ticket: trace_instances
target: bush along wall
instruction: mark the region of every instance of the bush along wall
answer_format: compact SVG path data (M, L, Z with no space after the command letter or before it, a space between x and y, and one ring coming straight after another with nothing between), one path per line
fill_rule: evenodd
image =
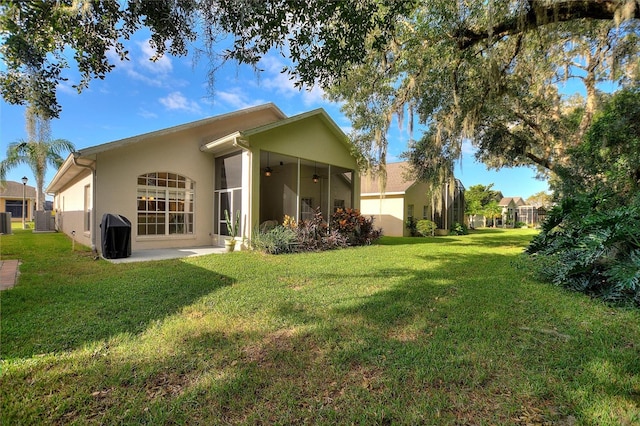
M382 236L382 229L376 229L373 224L373 218L367 218L361 215L359 211L354 209L339 209L331 216L329 224L324 218L319 208L317 208L312 219L297 222L287 215L284 219L283 224L268 230L254 230L253 248L270 254L317 251L322 251L352 246L369 245Z

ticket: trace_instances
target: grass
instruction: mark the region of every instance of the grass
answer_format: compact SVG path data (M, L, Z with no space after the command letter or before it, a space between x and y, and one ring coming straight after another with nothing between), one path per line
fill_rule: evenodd
M269 256L248 252L133 264L113 264L92 258L89 252L72 248L64 235L15 230L15 235L1 236L1 259L21 258L21 275L17 287L1 293L1 332L0 419L2 424L404 424L546 424L615 425L640 423L640 311L613 308L578 294L535 281L517 259L535 231L527 230L483 230L467 236L415 239L383 238L378 245L323 253Z

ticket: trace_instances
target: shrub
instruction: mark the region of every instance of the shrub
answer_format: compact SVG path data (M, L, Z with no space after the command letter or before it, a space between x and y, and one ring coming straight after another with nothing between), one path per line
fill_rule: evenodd
M381 229L375 229L373 225L374 220L372 216L368 219L360 214L359 210L347 208L348 209L337 209L331 218L331 229L337 231L341 236L345 238L348 245L355 246L368 245L381 237L382 233Z
M437 229L437 225L435 222L428 220L422 219L424 220L419 220L416 225L417 232L421 235L424 236L433 236L436 229Z
M470 232L468 232L468 228L465 224L461 224L457 222L456 222L451 226L450 231L450 235L466 235Z
M405 222L405 226L409 231L411 237L414 237L419 235L417 228L417 222L413 217L409 217Z
M312 219L303 221L295 224L295 221L291 221L292 231L296 233L299 251L321 251L346 247L348 243L345 237L336 230L330 230L322 215L320 208L317 208Z
M266 231L262 231L258 229L254 230L253 234L252 247L257 250L270 254L290 253L296 251L298 241L296 233L292 230L283 226L279 225Z
M640 306L640 196L636 196L629 206L610 205L610 197L591 193L572 196L563 200L549 212L540 232L532 241L526 250L533 258L536 271L544 279L567 288L599 297L607 301L618 302L634 300Z
M373 218L368 219L362 216L357 210L349 209L344 210L338 209L331 219L331 226L324 220L320 208L316 208L314 215L311 219L298 222L286 215L284 219L284 225L280 225L268 231L255 230L252 244L255 249L272 254L307 251L321 251L342 248L349 246L370 244L381 236L382 232L373 228Z

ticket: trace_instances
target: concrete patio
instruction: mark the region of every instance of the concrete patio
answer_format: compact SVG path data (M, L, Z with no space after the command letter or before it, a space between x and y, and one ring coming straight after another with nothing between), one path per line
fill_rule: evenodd
M213 254L220 254L225 252L225 247L194 247L192 248L181 248L159 249L138 250L132 251L131 256L123 258L109 259L104 259L112 263L128 263L146 261L163 260L206 255Z

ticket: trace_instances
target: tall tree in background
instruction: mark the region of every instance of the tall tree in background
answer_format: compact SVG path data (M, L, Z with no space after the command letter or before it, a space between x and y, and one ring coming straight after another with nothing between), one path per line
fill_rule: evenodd
M36 181L36 209L40 211L44 209L45 198L44 189L44 181L48 165L53 165L56 169L60 167L64 160L63 155L75 150L72 143L63 139L51 140L50 120L37 115L34 108L27 108L25 115L26 123L27 139L14 142L7 147L6 158L0 162L0 181L5 181L7 172L17 166L23 164L28 165L31 169Z
M498 202L502 197L502 193L492 189L493 184L486 185L479 184L473 185L466 189L465 194L465 201L466 209L465 213L470 216L470 224L473 224L475 220L475 216L480 214L484 216L484 221L483 226L486 226L486 217L485 210L490 202Z
M451 158L460 158L462 141L468 138L478 149L476 157L491 166L535 165L544 173L567 163L567 149L577 145L589 126L598 105L597 83L608 81L624 86L638 83L640 0L493 0L489 2L438 0L264 0L144 0L124 2L116 0L36 0L27 2L3 1L0 18L3 31L2 55L8 69L0 73L0 92L9 103L29 103L43 116L56 117L60 110L55 91L68 65L68 52L72 52L82 77L76 88L84 89L92 78L103 78L114 67L106 55L111 49L124 58L128 57L123 41L143 27L149 28L158 57L166 53L183 56L194 42L216 63L229 59L257 67L260 59L275 48L292 61L286 70L301 86L318 84L325 88L334 87L332 97L345 103L345 112L354 123L355 138L373 166L384 165L387 149L387 132L395 115L401 123L407 116L412 129L414 116L419 124L432 130L423 145L437 154L448 152ZM586 95L579 103L567 104L559 92L560 84L581 81ZM221 48L218 39L231 34L231 48ZM443 169L423 177L443 181Z
M526 203L528 205L534 206L540 208L538 207L550 208L553 202L553 196L545 191L541 191L534 194L527 198Z

